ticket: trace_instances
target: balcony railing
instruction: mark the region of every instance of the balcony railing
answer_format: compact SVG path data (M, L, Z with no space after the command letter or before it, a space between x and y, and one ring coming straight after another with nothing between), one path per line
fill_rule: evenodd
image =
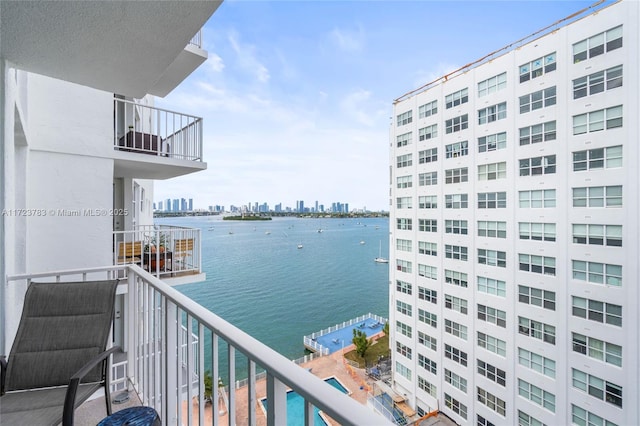
M99 268L61 271L8 277L9 285L27 281L83 281L91 279L120 278L124 310L120 319L124 325L123 341L119 342L126 354L126 382L129 389L135 391L144 405L155 407L165 424L203 425L205 417L205 385L203 372L210 370L214 378L227 374L230 384L236 381L236 354L245 361L248 374L246 393L248 404L244 413L236 403L236 392L228 392L228 425L244 422L253 425L257 424L258 404L256 369L262 369L266 372L267 425L272 426L287 424L287 389L295 391L304 399L305 413L304 425L313 425L313 405L343 425L382 425L391 424L383 417L333 387L221 318L136 265L123 265ZM211 413L214 426L220 424L220 412L214 408ZM205 364L205 341L213 354ZM224 345L227 358L219 356Z
M197 46L199 48L203 47L202 46L202 29L196 33L190 41L189 44Z
M162 157L202 162L202 118L137 103L122 99L114 98L114 149L121 151L140 153Z
M127 231L117 231L113 232L114 265L128 264L130 263L138 265L155 276L163 279L197 274L201 274L201 229L162 225L150 225L148 226L138 226L135 230Z

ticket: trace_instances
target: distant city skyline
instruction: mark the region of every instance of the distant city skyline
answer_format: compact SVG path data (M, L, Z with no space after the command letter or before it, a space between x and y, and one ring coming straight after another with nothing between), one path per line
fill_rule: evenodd
M254 213L271 212L319 212L348 213L352 211L383 211L369 209L365 207L359 208L351 208L348 202L333 201L329 204L325 204L315 200L312 205L307 205L304 200L297 200L295 206L283 205L282 201L275 204L271 204L264 202L253 201L238 205L234 204L225 205L221 204L210 204L205 207L194 207L194 203L192 198L187 199L183 198L168 198L153 203L153 210L167 212L209 211L214 212L250 212Z

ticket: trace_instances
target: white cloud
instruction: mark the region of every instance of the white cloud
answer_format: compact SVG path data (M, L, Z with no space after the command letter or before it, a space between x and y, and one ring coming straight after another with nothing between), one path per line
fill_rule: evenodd
M350 30L334 28L329 34L329 39L340 49L347 52L355 52L363 50L365 43L365 34L361 25L358 25L357 30Z
M207 61L206 62L207 67L208 65L208 69L212 71L217 73L222 72L225 67L224 61L221 57L214 53L209 52L209 57Z
M232 31L228 36L228 39L233 49L237 55L239 66L246 72L253 75L259 82L264 83L268 82L270 78L270 74L268 68L264 65L261 62L257 57L255 51L256 50L255 46L241 43L239 39L239 35L236 31Z

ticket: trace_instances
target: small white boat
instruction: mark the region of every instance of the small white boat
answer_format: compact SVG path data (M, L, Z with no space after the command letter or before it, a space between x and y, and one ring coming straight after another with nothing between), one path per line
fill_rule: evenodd
M362 239L360 242L360 245L364 245L365 243L364 239L363 241Z
M297 247L298 249L302 249L303 247L303 245L302 244L298 244Z
M270 231L266 231L265 234L265 235L269 235L272 233Z
M379 249L379 256L374 259L375 262L378 263L388 263L389 261L389 260L382 257L381 252L381 242L380 240Z

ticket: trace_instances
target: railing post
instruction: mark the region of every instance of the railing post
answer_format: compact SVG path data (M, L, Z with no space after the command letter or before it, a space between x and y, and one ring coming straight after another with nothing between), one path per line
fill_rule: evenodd
M228 368L229 386L228 384L229 391L228 402L229 400L228 412L229 426L236 426L236 383L235 360L235 348L230 344L228 344Z
M248 364L247 394L249 414L248 412L248 421L249 425L256 425L256 367L255 362L249 359Z
M128 291L124 301L125 305L124 310L127 316L125 320L124 337L125 346L123 349L127 355L127 365L126 370L128 377L128 381L127 388L129 388L129 382L134 388L137 384L136 359L135 352L136 354L136 302L135 298L136 292L136 276L128 267L127 272Z
M179 400L180 388L181 384L177 383L177 373L181 370L181 366L178 364L177 351L181 350L178 340L179 327L178 322L178 309L174 302L167 300L166 305L167 312L165 330L166 352L165 376L166 376L165 398L166 404L166 419L163 420L164 424L172 425L178 424L178 420L176 411Z
M267 426L278 426L287 424L287 407L286 386L279 380L267 371Z

